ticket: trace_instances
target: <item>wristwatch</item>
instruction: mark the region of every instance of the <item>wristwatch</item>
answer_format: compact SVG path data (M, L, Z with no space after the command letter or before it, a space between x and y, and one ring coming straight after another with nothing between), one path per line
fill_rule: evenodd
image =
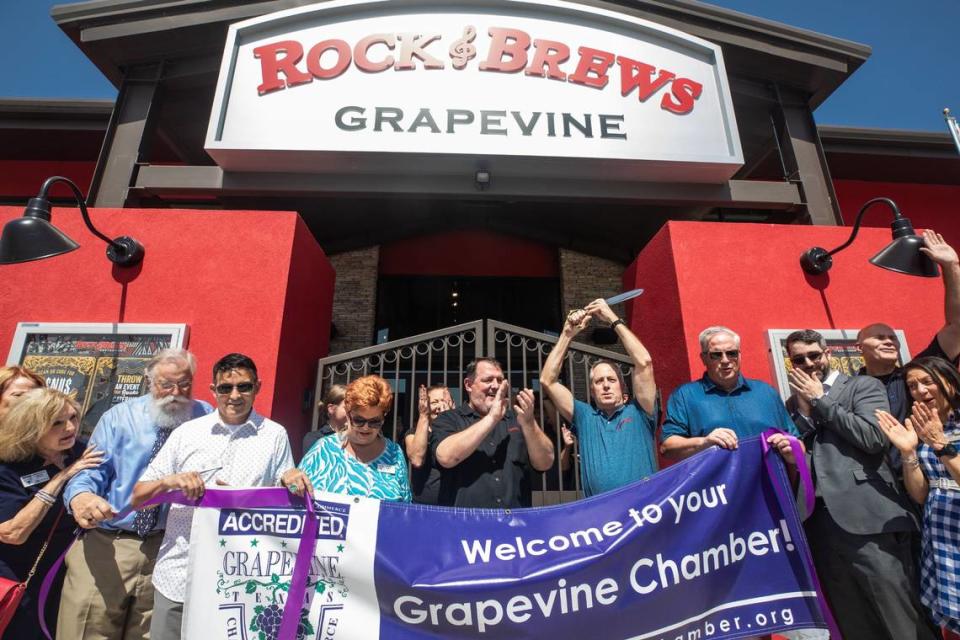
M611 330L615 330L617 326L618 325L622 324L622 325L626 326L624 321L620 318L618 318L610 324L610 328Z
M953 443L949 443L938 450L934 450L934 454L939 458L952 458L958 455L958 451Z

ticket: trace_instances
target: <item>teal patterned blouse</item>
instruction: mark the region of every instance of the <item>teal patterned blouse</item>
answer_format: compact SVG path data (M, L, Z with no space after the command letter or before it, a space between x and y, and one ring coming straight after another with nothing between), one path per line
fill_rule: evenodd
M368 463L361 462L343 448L340 438L336 433L319 439L300 462L299 467L309 478L316 491L320 491L373 498L386 501L411 502L411 496L406 459L400 447L392 441L385 439L385 448L382 454Z

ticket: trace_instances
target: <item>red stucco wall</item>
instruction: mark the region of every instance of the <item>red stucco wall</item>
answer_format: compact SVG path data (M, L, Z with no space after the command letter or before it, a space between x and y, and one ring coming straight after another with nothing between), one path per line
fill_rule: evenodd
M910 218L916 229L931 228L941 233L948 242L955 246L960 246L960 186L954 185L873 182L846 180L834 180L834 186L846 225L853 225L857 213L863 204L875 197L888 197L896 203L905 217ZM874 205L875 211L871 208L865 215L864 223L868 226L889 228L891 217L889 208L882 205Z
M33 197L37 194L45 179L51 176L61 176L69 178L78 186L82 193L86 194L94 173L96 164L95 160L84 161L0 160L0 197L7 199ZM73 194L64 184L56 184L49 194L53 197L69 197Z
M644 287L648 292L634 303L629 325L651 349L657 377L666 398L676 385L702 373L697 337L702 328L721 323L739 332L743 340L742 368L745 375L775 383L768 352L766 333L767 329L817 328L855 329L874 321L883 321L904 330L910 350L915 353L925 347L944 322L942 281L901 275L874 267L866 261L891 240L887 229L865 228L852 246L836 255L832 270L821 276L807 276L797 263L802 252L813 245L831 248L842 243L849 234L849 228L775 225L669 222L624 273L625 287Z
M481 230L461 230L424 235L385 244L380 247L379 270L382 275L422 275L512 277L559 277L559 268L556 248L517 237Z
M18 321L184 323L190 325L189 347L199 360L195 397L210 400L211 367L218 357L237 350L255 359L264 385L255 405L258 411L279 421L289 429L295 450L299 449L300 435L309 427L310 413L301 411L305 391L313 387L317 358L327 354L334 271L296 212L206 211L143 209L93 209L90 214L95 224L108 236L133 235L147 248L141 268L118 270L104 256L105 245L86 230L77 209L55 208L52 222L82 246L72 253L29 263L0 266L0 348L7 353ZM22 209L0 206L0 224L22 214Z

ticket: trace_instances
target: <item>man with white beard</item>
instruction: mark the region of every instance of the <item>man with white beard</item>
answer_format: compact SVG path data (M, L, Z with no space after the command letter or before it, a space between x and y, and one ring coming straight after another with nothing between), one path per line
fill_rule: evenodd
M133 487L174 429L183 423L210 413L213 409L209 403L192 399L192 385L197 362L191 353L178 349L165 349L151 359L145 370L150 392L144 396L114 406L102 416L93 433L90 443L107 454L99 467L79 472L64 490L64 502L79 525L88 530L66 556L67 570L58 618L58 638L71 640L108 638L117 640L149 638L154 596L152 573L164 532L166 509L153 509L132 513L118 520L113 519L118 511L129 505Z

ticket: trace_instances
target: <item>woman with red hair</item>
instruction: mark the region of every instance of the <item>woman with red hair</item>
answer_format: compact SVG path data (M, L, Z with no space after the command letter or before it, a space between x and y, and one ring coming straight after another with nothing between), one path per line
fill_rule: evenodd
M389 385L380 376L370 375L356 379L348 385L344 401L347 417L347 427L339 437L335 434L321 439L314 445L298 466L309 478L315 490L374 498L389 501L411 502L411 494L404 454L398 445L383 436L382 429L393 401L393 394Z

